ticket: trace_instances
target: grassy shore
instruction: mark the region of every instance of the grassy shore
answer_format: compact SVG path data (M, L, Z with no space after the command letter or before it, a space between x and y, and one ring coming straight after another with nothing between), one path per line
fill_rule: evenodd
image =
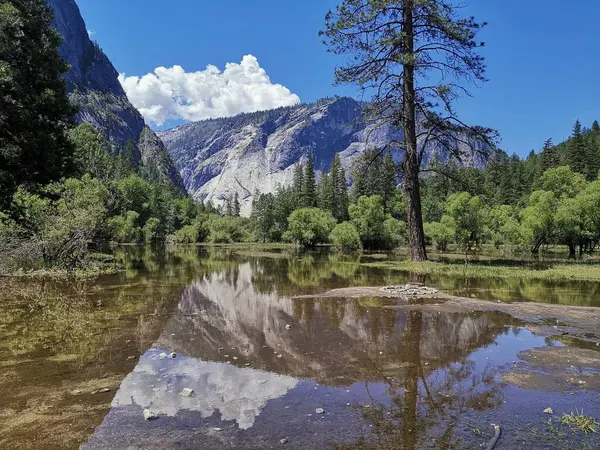
M437 261L417 262L405 261L376 261L361 263L365 266L389 269L425 275L439 275L455 277L482 278L510 278L534 280L561 281L579 280L584 281L600 281L600 264L596 263L566 262L547 262L535 263L525 262L521 265L509 265L493 264L488 261L481 262L475 261L467 264L463 262Z

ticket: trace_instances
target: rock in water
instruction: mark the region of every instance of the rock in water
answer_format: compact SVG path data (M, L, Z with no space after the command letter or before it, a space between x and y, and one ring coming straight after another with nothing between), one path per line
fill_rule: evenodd
M324 413L324 409L322 408L316 408L315 412L318 414L322 414Z
M169 357L169 358L173 359L176 358L177 355L175 355L177 354L173 352L168 355Z
M184 388L180 393L181 396L186 397L191 397L194 395L194 391L192 389L188 388Z
M143 412L144 419L147 421L154 420L158 418L158 415L152 411L148 409L144 409Z
M543 410L545 411L542 411L546 414L552 415L553 413L553 412L552 408L549 407Z

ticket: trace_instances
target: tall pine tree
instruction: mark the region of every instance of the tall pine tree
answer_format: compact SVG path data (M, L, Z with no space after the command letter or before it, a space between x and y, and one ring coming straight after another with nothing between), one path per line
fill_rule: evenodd
M53 15L45 0L12 0L0 2L0 207L6 207L18 185L24 184L33 187L59 179L71 170L73 149L67 138L67 131L72 125L74 111L69 103L64 82L61 77L68 70L68 66L59 55L60 36L52 27Z
M333 196L332 215L340 222L344 221L348 219L348 213L349 199L348 195L347 182L344 169L341 163L340 157L337 152L334 156L331 167L330 181L332 185Z
M587 171L586 168L586 151L581 123L578 119L574 124L571 138L567 144L567 162L570 168L575 172L585 175Z
M317 207L317 192L316 179L313 159L311 155L309 158L305 168L303 180L302 195L302 205L305 207Z

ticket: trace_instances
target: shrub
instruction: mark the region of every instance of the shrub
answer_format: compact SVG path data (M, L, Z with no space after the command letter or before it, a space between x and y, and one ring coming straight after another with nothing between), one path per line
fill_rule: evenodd
M336 222L330 213L317 208L300 208L291 213L288 220L289 224L288 229L284 234L284 239L306 247L328 242L329 235L332 231Z
M390 249L396 248L404 241L406 233L406 226L405 222L396 219L392 217L388 217L383 224L384 231L383 242L383 248Z
M349 222L342 222L344 223L337 224L331 233L329 238L335 249L345 252L350 252L360 250L362 246L359 233L358 232L353 224Z
M160 220L154 218L150 218L146 223L143 228L142 233L143 231L144 241L148 244L155 244L164 242L164 236L161 235L160 230Z
M112 241L120 243L138 243L141 239L142 231L139 226L136 226L140 216L136 211L129 211L123 216L116 216L109 219L107 223L109 232L109 237Z

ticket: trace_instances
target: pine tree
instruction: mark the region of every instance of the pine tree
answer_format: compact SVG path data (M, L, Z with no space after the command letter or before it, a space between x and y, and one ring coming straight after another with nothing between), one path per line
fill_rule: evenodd
M334 204L333 181L333 174L327 174L324 170L319 181L319 194L318 205L321 209L333 212Z
M225 206L224 215L228 216L232 216L233 215L233 211L231 199L229 196L226 200Z
M67 131L72 125L73 109L69 103L62 75L68 71L68 66L59 55L60 36L52 26L52 13L45 0L12 0L0 2L0 207L7 206L17 186L24 184L31 186L42 185L67 175L71 169L73 149L66 135Z
M234 198L232 208L232 215L235 217L239 217L240 215L240 210L241 208L239 200L239 196L237 192L237 190L234 195Z
M426 114L430 133L441 139L464 126L455 116L453 102L466 89L462 79L485 81L485 59L476 50L484 44L476 40L478 32L485 24L476 22L474 17L461 17L461 5L445 0L341 0L336 10L328 12L324 32L325 42L333 53L348 56L346 65L335 69L335 81L339 84L357 83L364 91L373 93L369 110L371 118L378 124L386 123L401 127L403 131L403 184L407 199L407 224L412 261L427 260L422 218L419 175L425 146L418 147L417 112ZM473 134L482 138L491 131L477 127L468 129ZM441 111L433 112L430 105L441 105ZM446 81L446 74L450 74L451 81ZM459 157L457 148L455 156Z
M592 131L596 133L600 132L600 125L597 120L594 120L593 124L592 125Z
M347 186L347 182L344 169L341 164L340 156L337 152L333 158L330 177L331 179L333 200L332 205L332 215L340 222L344 221L348 219L348 210L349 202Z
M304 170L303 166L298 162L294 169L293 181L292 186L294 191L300 200L304 184Z
M308 161L305 167L304 175L303 179L302 198L302 203L303 207L317 207L317 198L316 179L314 167L314 163L312 157L309 157Z
M586 168L586 150L583 136L581 123L578 119L574 124L571 138L568 142L567 151L567 161L570 168L575 172L585 175L587 171Z
M129 139L126 144L126 145L123 149L122 154L121 154L126 163L126 165L131 171L135 171L137 167L136 154L135 156L136 150L135 145L133 140Z

